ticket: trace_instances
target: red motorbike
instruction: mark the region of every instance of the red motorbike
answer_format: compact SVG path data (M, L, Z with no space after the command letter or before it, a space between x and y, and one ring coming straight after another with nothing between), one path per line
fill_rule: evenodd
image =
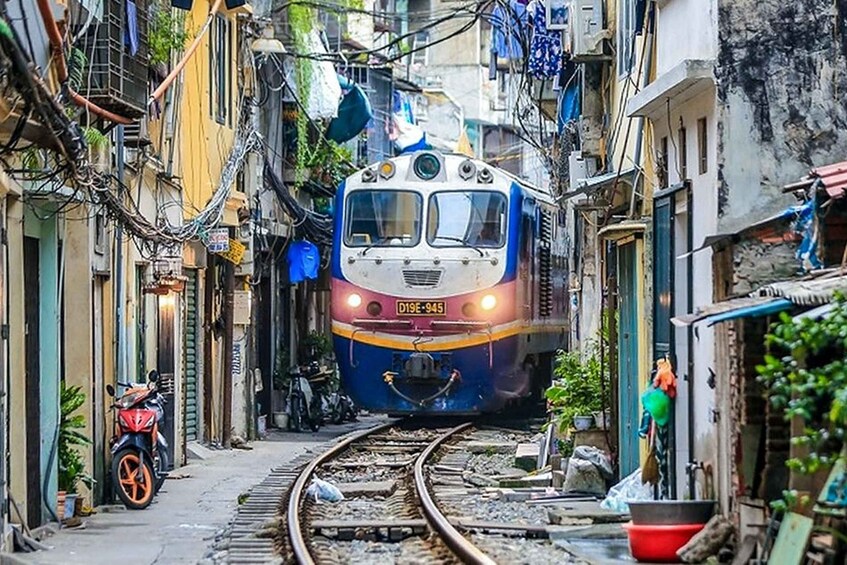
M116 410L116 434L110 442L112 456L111 473L115 492L128 509L143 509L149 506L167 476L168 464L168 445L160 430L164 417L164 399L157 389L159 374L156 370L149 372L147 384L117 383L128 389L118 398L112 385L107 385L106 390L115 400L112 408Z

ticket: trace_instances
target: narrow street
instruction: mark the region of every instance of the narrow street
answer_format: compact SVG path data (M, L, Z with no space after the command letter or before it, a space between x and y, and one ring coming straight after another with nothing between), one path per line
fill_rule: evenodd
M255 441L250 444L251 449L215 450L194 447L205 459L189 459L189 464L174 471L176 478L168 480L151 506L143 511L130 511L119 505L99 507L97 514L82 519L82 527L64 529L43 541L50 550L1 557L3 565L11 564L52 565L82 564L87 565L161 565L202 563L209 558L216 538L233 517L240 498L267 475L272 467L278 467L344 434L380 423L382 418L365 417L358 422L323 428L317 433L298 433L271 432L265 440Z

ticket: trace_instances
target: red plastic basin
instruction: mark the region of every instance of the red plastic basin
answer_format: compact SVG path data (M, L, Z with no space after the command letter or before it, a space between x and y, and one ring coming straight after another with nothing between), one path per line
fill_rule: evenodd
M628 535L631 554L637 561L659 563L676 563L680 561L677 555L677 551L690 541L692 537L704 528L706 524L664 525L636 525L630 522L623 526Z

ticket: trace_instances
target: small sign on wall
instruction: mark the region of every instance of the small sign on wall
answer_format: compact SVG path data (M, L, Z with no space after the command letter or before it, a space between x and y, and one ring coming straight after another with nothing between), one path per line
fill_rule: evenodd
M252 294L250 291L239 290L234 291L233 308L233 323L236 325L250 325L251 307L251 300Z
M218 229L213 229L208 232L208 238L206 244L210 253L224 253L230 250L229 230L226 228L216 228Z

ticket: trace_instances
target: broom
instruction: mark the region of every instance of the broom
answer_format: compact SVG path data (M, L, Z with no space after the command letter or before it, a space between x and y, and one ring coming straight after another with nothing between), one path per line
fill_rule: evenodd
M641 470L642 484L649 484L654 485L658 483L659 477L659 464L656 452L655 443L656 433L657 433L655 421L651 423L650 445L649 452Z

